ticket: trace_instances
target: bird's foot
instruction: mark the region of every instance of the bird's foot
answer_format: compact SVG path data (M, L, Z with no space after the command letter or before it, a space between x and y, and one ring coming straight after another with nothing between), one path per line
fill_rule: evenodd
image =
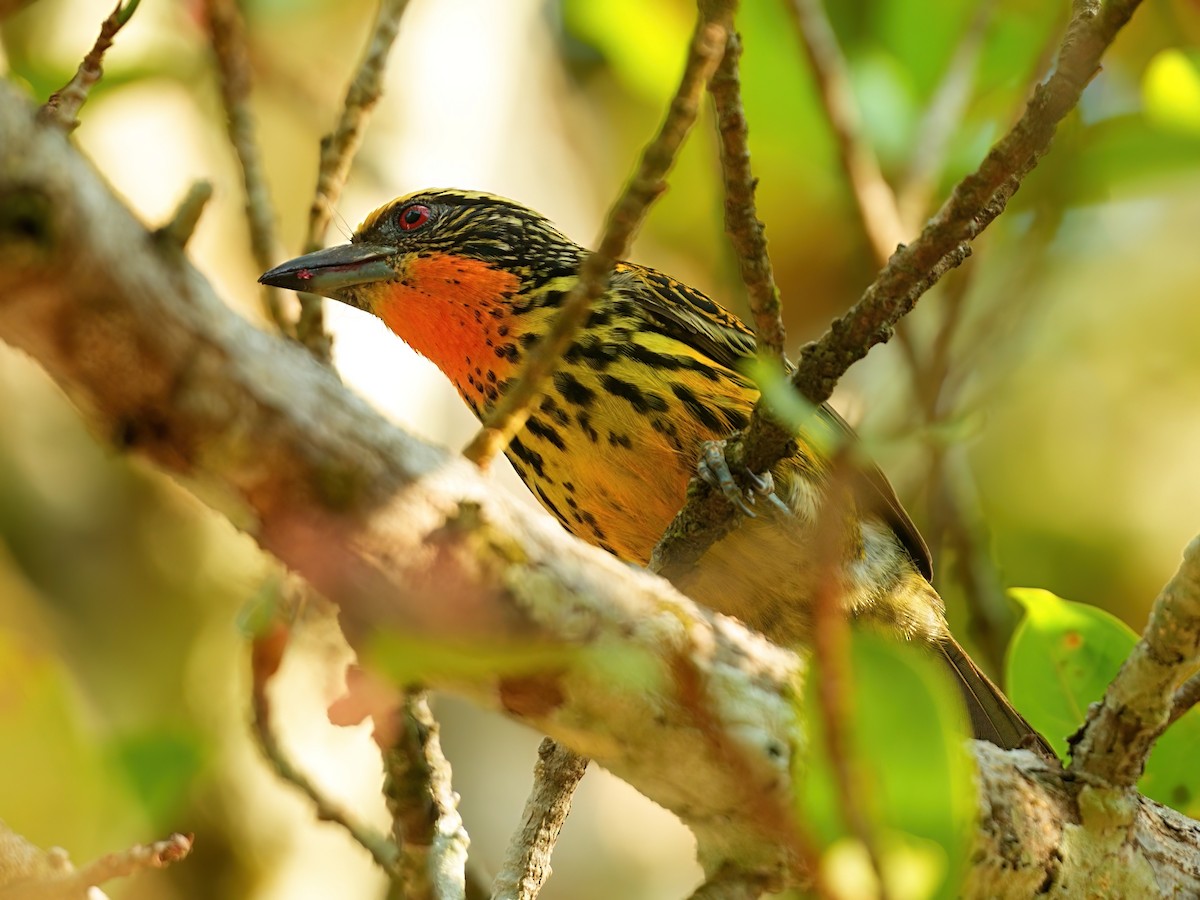
M751 487L745 492L734 479L725 456L725 441L705 441L702 446L700 459L697 464L697 471L702 480L720 491L727 501L745 515L752 518L756 517L756 513L751 507L755 504L757 495L763 497L784 514L790 515L791 511L775 492L773 478L769 471L761 474L745 471Z

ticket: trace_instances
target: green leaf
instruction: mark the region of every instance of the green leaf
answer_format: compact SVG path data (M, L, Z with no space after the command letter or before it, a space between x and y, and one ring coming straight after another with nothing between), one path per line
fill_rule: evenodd
M1066 739L1083 723L1088 705L1099 700L1137 640L1136 634L1119 619L1098 608L1061 599L1052 593L1041 589L1015 588L1008 593L1024 607L1026 615L1015 631L1007 653L1007 693L1014 704L1049 741L1061 758L1066 758L1068 751Z
M1176 809L1189 817L1200 818L1200 767L1196 766L1197 750L1200 745L1200 708L1193 708L1169 728L1159 739L1152 750L1138 787L1141 792L1152 799Z
M1013 589L1010 593L1026 609L1026 617L1017 628L1008 651L1007 669L1009 698L1065 759L1067 751L1066 738L1083 723L1088 705L1102 699L1106 689L1137 642L1137 635L1125 624L1100 608L1062 599L1043 589ZM1178 720L1154 745L1138 788L1148 797L1194 817L1200 814L1200 769L1195 765L1196 749L1200 744L1200 709L1193 709Z
M966 718L961 699L938 664L919 648L870 633L854 633L852 648L854 707L851 738L860 770L855 780L877 830L889 892L898 897L954 896L965 860L969 830L974 814L973 761L966 748ZM809 738L808 770L797 775L803 817L828 849L827 863L851 881L859 877L851 856L844 857L848 832L836 796L834 772L826 752L814 674L806 686L803 713Z

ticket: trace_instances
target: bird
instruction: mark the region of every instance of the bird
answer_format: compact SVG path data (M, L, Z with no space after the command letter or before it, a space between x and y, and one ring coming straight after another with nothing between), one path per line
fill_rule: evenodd
M744 369L756 351L754 335L738 318L700 291L653 268L620 260L506 453L513 468L545 509L571 533L630 563L643 565L684 500L696 469L730 486L714 446L747 425L760 391ZM850 492L835 523L821 523L821 509L831 478L830 440L852 440L851 427L826 404L791 444L794 450L761 477L750 477L751 490L772 498L747 516L674 583L694 601L731 616L783 646L804 647L810 638L812 601L824 578L836 577L842 604L853 619L929 648L944 661L964 696L974 736L1006 748L1052 750L959 644L948 628L926 544L879 467L856 458ZM520 372L523 361L545 335L574 284L587 251L544 217L518 202L483 192L428 188L391 201L368 215L348 243L300 256L263 273L260 283L329 297L376 316L397 336L440 369L477 417L485 418ZM821 528L838 527L838 541L822 540ZM833 563L821 557L833 548L840 557Z

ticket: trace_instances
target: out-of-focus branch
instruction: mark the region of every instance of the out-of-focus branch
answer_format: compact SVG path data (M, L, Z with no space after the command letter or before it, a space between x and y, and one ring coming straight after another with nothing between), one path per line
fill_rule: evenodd
M396 712L394 727L385 730L396 734L383 734L377 728L377 740L384 755L386 782L384 791L393 821L393 843L400 848L399 874L395 895L410 900L457 900L466 896L465 871L469 841L457 808L457 799L451 787L451 769L441 750L438 725L429 708L424 691L406 691L401 706Z
M255 135L255 123L250 107L251 70L248 58L245 25L235 0L205 0L212 48L217 64L221 97L225 111L228 134L241 168L245 198L245 212L253 258L260 269L270 268L281 255L275 232L273 205L271 201L265 172ZM270 321L284 334L291 334L291 327L284 313L279 289L263 285L261 291L263 308Z
M354 156L361 144L369 116L381 95L387 59L398 32L401 18L410 0L380 0L380 6L364 58L348 89L339 120L333 131L322 139L317 185L310 211L304 253L311 252L323 247L326 232L347 179ZM314 294L300 293L301 313L295 329L298 340L324 361L330 360L331 340L324 330L322 298ZM263 267L268 269L275 259Z
M896 202L900 221L907 227L915 227L925 214L936 189L952 136L961 123L974 81L974 76L988 27L995 10L995 0L983 0L977 6L971 20L957 44L945 71L916 129L916 143L910 156L907 169L901 181Z
M539 747L533 784L522 814L521 825L512 836L499 872L492 886L491 900L534 900L551 873L550 858L562 827L570 811L574 791L585 772L589 761L546 737Z
M1181 566L1156 599L1145 631L1106 692L1103 702L1090 710L1086 724L1071 740L1072 750L1071 772L1109 787L1132 789L1140 776L1154 742L1167 727L1178 690L1200 665L1200 536L1186 548Z
M841 161L855 201L854 205L874 256L879 265L884 265L904 240L908 232L900 217L895 196L883 175L876 155L861 133L861 118L850 82L848 71L834 32L820 0L793 0L788 4L815 78L825 113L835 137Z
M187 857L193 846L193 836L175 833L163 840L146 845L138 845L106 855L77 869L60 847L43 851L11 830L0 820L0 900L83 900L97 895L92 889L112 879L129 876L148 869L163 868Z
M211 198L213 190L211 182L201 180L192 184L188 191L177 207L171 219L156 231L155 235L170 242L179 249L184 248L190 240L206 205Z
M1177 691L1173 699L1168 721L1168 726L1176 721L1200 702L1200 673L1189 678Z
M866 783L851 736L855 707L850 656L850 625L845 605L838 562L853 551L846 545L845 530L839 526L853 507L850 493L848 448L842 447L831 461L827 479L828 487L818 513L816 531L819 548L816 557L823 561L812 605L812 672L827 756L834 775L839 806L850 832L864 848L875 876L878 900L887 900L889 893L881 862L875 827L862 787Z
M384 835L355 820L352 815L329 800L305 774L297 768L284 751L273 730L269 686L281 663L289 637L287 626L278 620L269 623L266 629L252 639L251 670L252 734L270 765L279 778L295 787L313 802L318 819L339 825L372 856L376 863L390 878L398 879L398 850Z
M759 352L778 360L783 360L786 340L780 298L767 249L764 225L758 218L755 201L756 180L752 174L748 142L748 129L741 98L739 63L742 50L740 36L732 30L728 36L723 57L709 84L717 114L725 198L725 227L737 256L742 279L746 287Z
M102 65L104 56L112 45L115 36L128 21L136 10L140 0L128 0L128 2L119 2L102 24L100 33L95 43L83 60L72 78L64 87L52 94L40 111L40 122L56 124L67 132L73 131L79 124L77 117L92 88L101 79L103 72Z
M819 341L804 346L791 380L794 387L813 404L827 401L840 377L875 345L889 339L897 322L908 313L926 290L970 255L972 242L1004 209L1010 197L1046 151L1060 121L1078 102L1080 94L1097 71L1101 55L1135 10L1141 0L1076 0L1073 16L1060 50L1057 68L1048 81L1036 90L1019 122L991 149L977 170L962 180L916 240L898 250L852 309L835 321ZM728 514L729 506L719 493L700 486L668 529L653 555L659 571L673 578L689 570L707 549L737 523ZM766 471L788 453L792 434L773 419L760 402L744 435L729 442L726 449L732 470Z
M548 332L529 353L516 381L507 389L483 425L463 451L466 457L482 467L506 448L515 434L523 427L545 379L550 376L585 320L591 304L605 291L616 262L624 256L649 207L665 189L664 179L699 112L701 94L720 60L731 27L733 3L729 0L701 4L683 74L657 135L644 149L637 169L610 210L600 242L581 264L577 281L563 303Z

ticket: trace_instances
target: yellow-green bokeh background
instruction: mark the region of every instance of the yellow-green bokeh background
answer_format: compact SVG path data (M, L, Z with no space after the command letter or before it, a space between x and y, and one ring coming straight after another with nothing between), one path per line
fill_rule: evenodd
M936 430L922 426L904 356L894 343L876 350L845 379L838 397L921 526L930 525L929 446L943 446L956 483L987 526L981 533L996 584L1037 586L1109 609L1140 631L1149 604L1200 522L1200 9L1185 0L1152 0L1139 10L1041 166L975 250L951 369L961 383ZM101 447L34 363L0 346L0 819L38 843L64 845L77 860L175 830L197 832L195 857L174 869L109 887L115 898L379 896L381 881L361 852L265 770L245 734L246 653L235 619L275 571L248 539L172 482ZM692 12L685 0L413 0L391 59L386 90L340 207L342 237L377 204L423 186L460 186L506 194L539 209L585 244L659 119L681 64ZM164 222L193 179L211 179L216 192L189 248L193 261L242 315L259 317L236 164L226 138L199 1L145 0L107 58L105 79L83 112L77 143L150 226ZM787 311L791 350L813 337L869 283L874 269L782 0L745 0L743 74L760 203ZM313 187L319 136L331 127L375 8L362 0L256 0L246 4L257 83L254 106L285 248L296 252ZM867 133L890 177L901 178L921 130L921 115L978 3L961 0L859 0L829 6L850 62ZM546 898L684 896L698 877L685 830L611 777L590 773L565 832ZM280 727L296 759L345 804L383 824L378 767L364 729L333 729L322 710L337 693L344 652L326 629L303 632L279 681ZM723 234L715 139L706 114L632 254L705 289L739 312L745 307ZM996 1L965 114L951 137L939 197L1010 123L1067 15L1066 2ZM444 735L474 852L493 871L522 802L538 736L443 698ZM471 420L441 376L360 312L330 308L336 360L346 380L402 425L455 448L471 433ZM40 101L67 80L109 10L107 0L39 0L3 23L0 63ZM944 294L923 300L909 323L918 347L926 346L944 311ZM940 586L961 629L965 613L951 555L940 554ZM499 470L497 483L523 496L515 476Z

